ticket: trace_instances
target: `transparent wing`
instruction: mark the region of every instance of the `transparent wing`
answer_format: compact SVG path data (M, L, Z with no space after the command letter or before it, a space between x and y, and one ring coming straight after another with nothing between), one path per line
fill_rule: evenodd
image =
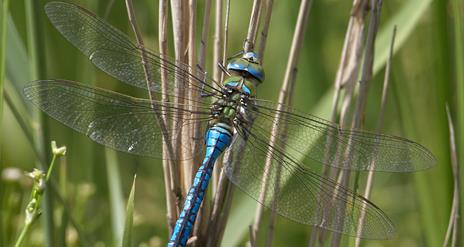
M321 163L343 169L360 170L369 170L395 172L410 172L429 168L435 164L436 160L432 153L420 144L400 137L378 134L357 130L342 129L336 124L309 114L299 113L285 105L280 113L287 130L287 139L278 147L302 161L304 164L311 165L315 163ZM277 111L277 104L265 101L256 101L256 108L250 110L256 117L253 126L250 131L264 140L268 140L272 134L272 127Z
M182 125L190 125L196 122L206 124L209 119L208 107L202 108L197 112L188 112L188 106L182 105L176 108L173 104L136 98L103 89L91 87L76 82L61 80L44 80L31 82L24 89L25 97L53 118L73 129L86 135L95 142L120 151L151 157L161 158L162 139L163 135L171 143L180 140L179 130ZM185 113L182 121L174 118L171 113L175 109ZM172 123L163 129L157 116L163 116ZM201 145L202 140L193 140L199 142L197 145ZM184 156L183 160L191 158L190 156Z
M73 4L58 2L52 2L45 5L45 10L48 17L57 30L71 43L79 49L84 55L88 56L93 64L110 75L121 81L140 88L147 89L146 77L144 71L144 65L141 58L141 50L124 34L103 20L87 10ZM221 93L211 85L218 83L211 79L203 72L190 73L190 67L184 63L169 60L154 52L145 50L147 66L150 77L155 84L150 86L150 91L161 92L161 77L165 76L169 85L167 89L169 95L177 95L176 90L184 90L188 88L200 95L200 93L204 93L213 95ZM191 101L200 101L202 100L199 96Z
M279 214L296 222L316 226L333 231L362 238L379 239L385 239L393 237L395 233L393 224L381 210L366 199L342 187L334 181L326 179L297 163L294 158L278 148L271 148L272 152L270 156L272 162L267 170L264 165L267 156L268 140L262 140L251 132L244 131L234 137L231 153L239 163L227 164L224 168L229 179L242 190L260 203ZM266 193L261 194L261 189L264 181L268 181ZM364 218L362 226L358 225L360 218ZM246 143L244 136L248 136Z

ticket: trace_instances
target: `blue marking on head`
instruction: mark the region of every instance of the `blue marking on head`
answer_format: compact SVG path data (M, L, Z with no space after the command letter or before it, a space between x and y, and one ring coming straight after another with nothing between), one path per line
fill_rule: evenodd
M261 65L259 58L257 54L253 52L247 52L243 54L241 58L237 59L233 59L228 63L227 68L229 70L242 71L246 71L258 80L262 82L262 81L264 81L265 74L264 76L264 71Z

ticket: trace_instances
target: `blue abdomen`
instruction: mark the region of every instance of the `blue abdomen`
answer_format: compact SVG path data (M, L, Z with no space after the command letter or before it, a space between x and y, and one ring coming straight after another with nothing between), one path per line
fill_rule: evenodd
M205 157L199 169L196 174L192 185L185 200L183 209L177 221L169 242L168 246L184 247L186 244L192 230L198 211L200 207L212 173L215 161L222 152L230 145L232 136L231 132L227 129L218 125L216 125L207 130L205 138L206 148Z

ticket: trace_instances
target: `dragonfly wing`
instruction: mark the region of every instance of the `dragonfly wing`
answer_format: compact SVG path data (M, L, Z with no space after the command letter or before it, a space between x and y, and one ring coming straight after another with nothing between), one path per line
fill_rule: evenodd
M343 169L358 170L370 170L394 172L408 172L426 169L434 165L436 161L432 153L420 144L403 138L357 130L342 129L336 124L309 114L300 113L287 106L283 106L281 111L276 110L278 105L274 103L265 101L256 101L256 108L253 113L257 116L252 128L251 132L258 133L265 139L269 139L272 135L272 128L277 111L279 112L287 134L286 140L281 147L305 164L310 165L321 163Z
M149 87L151 91L161 92L161 77L165 76L169 84L168 95L177 95L175 90L182 90L189 88L199 94L203 93L215 95L221 93L211 85L218 84L204 73L199 71L190 73L191 69L187 64L165 58L155 52L144 50L146 63L143 65L141 56L142 52L126 35L112 26L102 19L85 9L69 3L55 2L50 2L45 7L46 13L51 22L62 35L92 61L96 66L110 75L121 81L140 88L147 89L146 76L150 77L154 84ZM144 65L148 70L148 75L144 74ZM199 96L193 101L202 101Z
M236 162L229 164L224 168L229 179L242 190L260 203L279 214L296 222L316 226L333 231L362 238L379 239L385 239L393 237L395 232L393 224L383 212L368 200L354 193L331 180L322 177L310 170L300 165L292 158L277 148L271 148L272 154L268 157L267 152L269 147L266 142L248 132L248 140L243 139L243 135L235 135L231 152ZM264 182L268 180L266 192L263 197L261 192ZM271 161L269 168L265 169L265 160L269 157ZM359 223L360 218L364 219L361 227Z
M182 125L188 125L200 121L205 125L209 117L208 111L192 113L188 113L186 106L175 107L185 113L182 121L174 119L171 113L174 107L172 104L136 98L103 89L87 86L76 82L61 80L45 80L32 82L24 88L24 93L27 99L31 101L53 118L79 132L83 133L96 142L111 148L129 153L151 157L161 158L162 138L165 132L169 142L175 142L179 137L179 130ZM168 119L172 124L163 128L158 118L161 115ZM156 110L152 109L154 105Z

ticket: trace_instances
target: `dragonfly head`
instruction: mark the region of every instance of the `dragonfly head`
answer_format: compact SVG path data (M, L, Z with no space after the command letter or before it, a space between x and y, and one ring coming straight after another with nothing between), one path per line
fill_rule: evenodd
M232 71L241 72L245 72L252 76L253 77L260 82L264 81L265 76L264 74L264 70L261 64L261 62L259 58L256 53L252 52L246 52L240 57L234 58L230 60L227 66L227 69Z

